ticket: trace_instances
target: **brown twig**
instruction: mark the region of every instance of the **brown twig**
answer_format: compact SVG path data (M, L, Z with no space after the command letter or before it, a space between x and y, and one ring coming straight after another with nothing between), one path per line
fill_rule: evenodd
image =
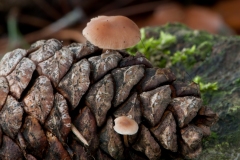
M81 31L72 29L65 29L61 30L58 32L52 35L52 37L57 38L55 39L66 40L71 40L77 42L85 42L86 40L84 36L82 35Z

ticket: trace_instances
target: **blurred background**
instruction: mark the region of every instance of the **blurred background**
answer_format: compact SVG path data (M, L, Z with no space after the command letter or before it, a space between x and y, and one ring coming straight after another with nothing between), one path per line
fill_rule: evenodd
M181 22L193 29L198 29L207 31L213 34L232 35L240 34L240 0L100 0L18 0L0 0L0 54L2 54L17 47L26 48L33 42L41 39L56 38L63 41L64 44L68 44L74 41L77 42L84 42L85 40L81 33L87 22L92 18L99 15L123 15L127 16L136 22L139 27L152 26L157 26L172 22Z

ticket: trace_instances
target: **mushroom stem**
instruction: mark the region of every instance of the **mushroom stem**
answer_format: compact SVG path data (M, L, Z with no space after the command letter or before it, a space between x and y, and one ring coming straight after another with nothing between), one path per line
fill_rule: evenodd
M127 135L123 135L124 141L125 146L128 147L129 147L128 140L128 139Z
M89 146L88 142L87 141L77 129L72 123L71 125L71 129L72 131L82 143L88 146Z

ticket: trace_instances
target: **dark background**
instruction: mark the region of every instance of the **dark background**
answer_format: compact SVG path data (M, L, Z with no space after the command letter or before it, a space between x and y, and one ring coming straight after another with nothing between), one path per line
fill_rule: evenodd
M100 15L123 15L127 16L136 22L139 27L164 25L169 22L181 22L193 29L205 30L213 34L232 35L240 34L240 0L157 0L95 0L13 0L0 0L0 53L2 54L17 47L27 47L35 41L40 39L55 38L62 40L66 44L74 41L81 42L85 41L85 40L81 33L87 22L93 17ZM70 15L66 17L67 13Z

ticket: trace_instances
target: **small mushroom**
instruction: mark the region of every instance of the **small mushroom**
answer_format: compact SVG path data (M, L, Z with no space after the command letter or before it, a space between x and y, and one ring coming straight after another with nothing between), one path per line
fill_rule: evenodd
M125 146L129 147L128 142L127 135L132 135L136 134L139 128L139 127L136 121L126 116L121 116L119 117L114 120L115 124L114 129L118 134L122 134L124 138L124 142Z
M84 37L94 45L100 47L98 48L106 49L119 50L123 49L128 48L137 44L140 40L140 31L138 27L133 21L126 17L122 16L100 16L96 17L91 19L91 20L83 30L82 33Z

